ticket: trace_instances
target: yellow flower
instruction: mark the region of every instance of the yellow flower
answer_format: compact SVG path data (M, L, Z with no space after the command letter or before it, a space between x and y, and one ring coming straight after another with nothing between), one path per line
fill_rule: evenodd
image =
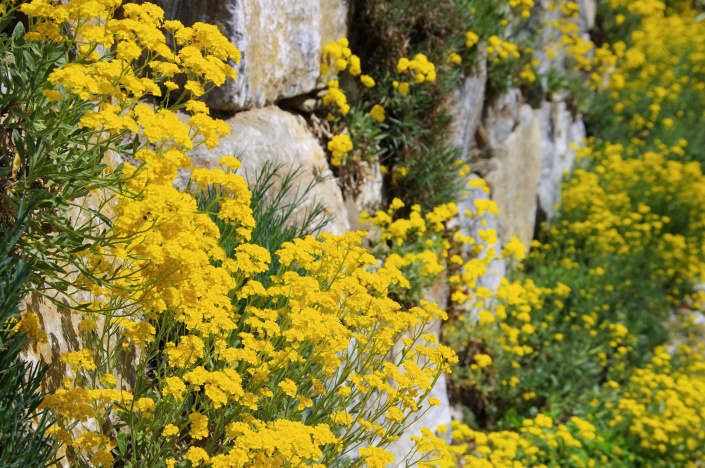
M112 466L113 460L113 456L108 451L104 450L97 450L91 459L91 463L96 464L94 465Z
M336 166L340 166L344 162L348 152L352 151L353 145L348 135L335 135L328 143L328 148L332 155L331 163Z
M373 78L372 78L368 75L363 75L359 78L361 82L365 87L370 88L375 86L375 82Z
M42 330L39 317L37 314L28 312L23 315L17 326L18 330L25 331L30 340L42 344L47 344L47 334Z
M134 404L134 409L142 412L144 417L148 419L151 417L151 413L156 409L155 401L150 398L141 398L136 402Z
M385 119L385 112L384 107L383 107L379 105L374 105L372 109L370 110L370 114L373 118L379 122L383 122Z
M387 465L396 461L396 457L386 450L375 447L361 447L358 451L360 455L364 460L365 464L371 468L385 468Z
M460 55L454 52L449 54L448 59L451 63L455 63L458 64L462 63L462 59Z
M189 433L190 436L195 439L202 439L208 437L209 432L208 429L208 418L202 414L196 413L192 413L188 416L191 422L191 429Z
M285 394L293 398L297 397L296 396L297 391L297 387L296 383L289 379L285 379L281 382L280 382L278 386L283 390Z
M465 33L466 42L465 43L466 47L471 47L478 43L479 41L479 36L475 33L471 31L469 31Z
M63 96L60 91L53 89L47 89L42 91L42 94L46 97L51 101L53 102L55 101L59 101L63 99Z
M475 354L474 357L475 362L476 362L478 367L482 368L490 366L492 363L492 359L489 355L485 354Z
M169 437L175 435L179 433L179 431L178 427L172 424L167 424L164 428L162 432L162 436L167 437Z
M161 393L165 396L172 396L179 401L183 400L183 393L187 390L183 382L179 377L174 376L172 377L167 377L164 381L166 384Z
M330 419L332 423L340 425L347 426L351 425L353 421L353 417L348 412L344 411L339 411L331 414Z
M387 412L385 416L387 420L394 421L400 421L404 419L404 413L399 408L393 407L387 411Z
M191 462L193 467L199 466L201 461L208 462L210 458L206 451L200 447L196 447L192 446L183 457L186 460Z

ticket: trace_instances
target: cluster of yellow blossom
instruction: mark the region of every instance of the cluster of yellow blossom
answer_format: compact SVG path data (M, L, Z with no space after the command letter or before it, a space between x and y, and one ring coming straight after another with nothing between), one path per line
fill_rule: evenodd
M399 59L396 69L399 74L403 73L408 70L413 74L415 83L422 83L426 81L432 82L436 80L436 72L435 65L429 61L427 57L423 54L418 54L411 60L405 57Z
M467 31L465 34L466 42L465 41L465 46L469 48L475 46L479 41L479 37L476 33L471 31Z
M339 80L331 80L328 84L328 88L326 94L323 98L323 103L326 105L336 104L342 115L346 115L350 111L350 107L347 103L347 98L339 86Z
M341 73L347 70L352 76L360 76L360 81L364 86L369 88L375 86L375 80L368 75L362 75L360 58L351 52L347 38L343 37L324 46L321 70L321 75L328 75L332 72L327 62L333 61L335 65L335 69L337 73ZM328 87L327 92L323 99L324 105L336 104L342 115L347 115L351 108L347 103L347 99L344 93L340 88L338 79L333 79L328 82Z
M353 144L348 134L336 135L329 141L327 146L332 155L331 164L335 166L339 166L345 163L345 160L348 153L353 150Z
M42 329L39 317L36 313L24 313L16 325L16 329L26 333L28 337L31 341L43 344L47 343L47 333Z
M445 468L461 465L476 468L519 468L528 467L547 468L570 460L571 465L584 468L598 466L593 459L584 463L584 447L605 441L595 433L596 429L590 422L574 416L565 424L555 424L551 417L540 412L532 419L525 419L518 431L485 432L472 430L469 426L458 421L452 421L451 429L453 444L448 448L454 459L452 464L440 464ZM598 453L597 457L600 463L614 462L620 460L611 454Z
M498 36L494 35L488 38L488 45L486 49L488 54L492 56L492 60L496 62L500 61L502 59L515 58L519 58L520 54L517 45L501 39Z
M535 4L534 0L509 0L509 4L511 8L520 9L522 18L529 18L531 14L531 8L533 8Z
M401 269L407 278L413 278L412 293L418 294L420 290L435 283L438 275L445 269L449 271L448 281L452 289L452 302L458 306L473 305L472 298L482 296L486 299L492 294L488 289L477 287L477 281L487 273L492 262L500 257L493 247L498 241L496 233L493 229L479 229L477 238L463 235L455 229L448 229L449 223L457 217L459 208L453 203L439 205L423 216L419 205L411 205L408 217L397 216L397 211L406 205L395 197L387 211L377 211L373 216L363 211L360 221L380 229L379 238L386 247L384 264ZM465 215L471 218L479 217L484 223L483 214L499 212L494 201L484 199L475 199L475 214L466 209ZM521 259L526 255L526 248L517 238L513 238L502 251L503 258L515 257ZM475 179L469 182L469 186L474 189L488 190L483 179Z
M401 199L395 198L387 211L377 211L373 217L365 212L361 213L361 222L380 229L380 237L383 243L391 242L392 250L388 252L384 261L385 266L399 269L404 272L406 277L413 278L415 289L433 279L444 270L442 258L448 256L446 251L438 252L437 246L443 242L437 234L444 229L444 224L457 214L457 209L454 204L442 205L422 217L420 205L412 205L409 217L394 219L396 211L405 206Z
M333 60L335 67L338 72L348 71L352 76L358 76L362 74L361 65L359 57L352 53L347 38L342 37L336 41L332 41L323 47L323 56L325 60ZM321 72L325 75L331 73L326 63L324 62L321 68ZM364 74L362 78L367 76Z
M330 74L331 70L327 62L334 59L336 75L347 70L353 76L360 76L360 81L364 87L371 88L376 85L375 79L368 75L361 75L362 72L359 58L352 53L347 38L341 38L336 41L332 41L323 48L323 53L321 69L322 75ZM335 135L328 143L328 148L331 153L331 165L336 166L345 165L348 153L354 148L348 134ZM328 87L323 100L323 105L335 105L342 116L346 116L351 110L344 92L340 87L339 79L331 79L328 83ZM384 122L385 118L385 108L379 104L374 104L369 112L372 118L379 123ZM333 115L329 114L329 120L336 120Z
M124 241L108 250L96 249L75 254L91 274L79 276L74 285L95 298L81 307L81 349L64 354L60 361L72 368L69 376L42 403L58 417L53 430L77 463L110 466L116 453L126 463L131 455L148 464L206 463L216 467L245 466L257 459L277 464L328 466L361 441L370 445L358 451L370 467L390 462L394 456L376 445L387 446L422 409L434 382L458 360L451 349L427 339L429 326L446 315L436 304L423 301L405 309L388 295L409 287L409 282L394 265L380 265L362 246L363 231L298 239L284 244L275 254L281 268L269 278L258 276L269 269L273 257L268 250L249 242L255 225L247 182L235 172L241 163L231 155L219 159L220 169L192 168L186 151L203 144L210 148L230 130L224 122L209 117L207 106L192 99L183 107L193 115L183 124L172 109L140 100L147 93L159 98L162 83L170 92L178 88L164 80L182 72L189 78L185 88L195 97L235 75L226 60L239 60L239 52L213 27L197 24L187 29L177 22L163 21L163 11L150 3L125 5L125 19L111 18L119 2L49 2L36 0L22 6L39 24L26 38L86 41L86 54L52 72L51 83L73 91L80 99L94 99L98 109L85 114L82 125L99 130L141 133L145 140L131 156L137 164L124 164L122 189L116 195L112 233ZM179 190L172 185L179 169L191 169L191 190ZM426 434L415 442L417 451L427 454L439 449ZM359 74L359 63L338 42L350 73ZM136 79L137 61L145 58L154 74ZM332 146L342 155L353 148L346 135ZM115 46L116 53L94 54L99 45ZM215 197L205 209L199 205L199 193ZM27 314L21 327L33 330L33 316ZM121 273L112 284L101 280L107 273ZM446 214L439 212L428 220L436 227ZM121 440L129 439L130 454L119 450ZM169 47L162 29L172 34L174 48ZM226 251L221 225L231 235ZM346 412L346 418L330 416Z
M699 208L705 200L705 179L699 163L669 160L670 155L680 153L682 146L664 147L661 152L642 151L637 147L624 147L619 144L607 144L601 149L590 146L581 151L582 155L589 156L595 165L595 172L579 169L566 185L563 195L563 209L566 215L562 223L552 229L557 233L586 241L589 249L623 255L654 255L652 274L675 279L677 283L702 277L701 247L705 239L705 216ZM679 216L687 216L690 220L688 231L673 234L670 228ZM679 205L662 204L657 200L679 200ZM657 201L649 206L649 199ZM608 179L602 174L610 174Z
M602 410L611 417L610 426L620 428L639 439L639 448L656 459L671 461L672 466L679 466L686 460L697 459L703 456L703 444L705 440L705 416L702 411L705 400L705 360L702 343L698 343L695 348L684 344L680 346L674 357L668 353L665 347L655 349L651 363L645 369L637 369L627 383L624 395L613 408L606 404Z
M669 128L676 123L681 123L686 126L695 119L700 119L703 115L695 113L695 107L702 108L705 103L705 83L702 79L705 35L705 26L695 18L699 12L688 6L684 6L679 14L667 14L664 3L659 1L647 2L632 2L627 5L629 11L643 16L639 29L633 32L631 38L632 43L628 48L622 41L612 45L617 64L616 70L610 77L609 83L615 105L614 109L621 119L631 119L632 131L629 136L643 139L655 125ZM679 105L678 101L683 99L685 94L690 102L688 106Z
M560 0L556 3L548 5L549 11L558 8L562 14L559 18L552 21L545 20L544 26L550 25L558 31L558 37L545 47L548 52L547 58L552 59L558 51L562 51L565 55L573 60L573 70L578 71L586 71L592 81L592 90L600 86L603 72L609 71L600 63L600 58L604 58L604 52L611 55L606 47L602 47L602 55L594 57L595 47L594 43L583 35L578 21L580 5L572 0Z
M370 111L370 115L376 120L381 123L385 120L385 110L383 106L377 104L375 105L374 105Z
M458 64L462 63L462 57L458 54L454 52L450 52L448 56L448 60L449 62Z

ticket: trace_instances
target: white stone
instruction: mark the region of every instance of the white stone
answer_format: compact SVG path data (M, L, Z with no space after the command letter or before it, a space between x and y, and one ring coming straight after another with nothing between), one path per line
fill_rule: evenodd
M453 91L449 100L453 119L452 132L452 139L454 146L462 149L462 159L467 161L469 152L474 143L477 129L481 121L485 97L485 91L487 79L486 70L484 68L477 74L466 78L463 82L460 87Z
M336 234L342 234L350 230L347 212L340 189L328 166L324 150L310 131L302 117L273 106L241 112L226 121L231 128L231 135L220 140L220 144L211 150L201 146L190 152L192 162L196 167L213 168L218 167L218 159L225 155L233 155L241 159L242 167L239 172L247 177L251 185L253 178L267 161L282 165L282 174L298 171L297 180L303 190L311 180L318 181L307 200L297 207L297 213L302 214L320 201L326 206L326 215L333 217L331 221L323 230ZM188 179L189 171L181 171L176 185L185 186Z
M521 105L520 98L520 91L515 88L500 96L488 106L484 120L484 126L486 130L489 141L489 145L492 150L498 150L502 144L512 133L519 122Z
M347 22L350 0L156 0L164 8L166 19L178 19L186 25L201 22L217 25L222 33L243 52L241 63L235 67L238 72L238 78L235 82L228 80L223 86L207 94L206 101L213 109L233 110L270 105L279 100L307 93L319 86L321 53L324 45L347 34Z
M541 166L541 132L540 119L529 105L522 105L519 111L519 118L516 129L504 138L494 153L492 161L496 164L494 170L490 171L485 178L491 191L491 197L497 204L499 211L498 219L499 225L498 234L503 244L508 243L511 237L515 236L526 245L533 239L537 206L537 192ZM498 120L503 127L498 130L488 128L488 134L504 134L506 121Z
M538 112L541 126L541 172L538 187L538 198L540 217L550 223L556 212L555 206L561 202L561 185L566 174L571 172L574 166L576 153L573 145L581 145L586 135L584 123L580 119L576 119L567 108L564 100L554 102L546 102Z

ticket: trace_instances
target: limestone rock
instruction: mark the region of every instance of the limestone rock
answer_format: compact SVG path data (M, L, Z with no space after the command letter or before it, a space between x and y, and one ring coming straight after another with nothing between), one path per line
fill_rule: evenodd
M515 129L519 121L521 105L521 98L520 91L515 88L500 96L492 103L487 107L483 122L484 127L487 133L487 138L490 149L497 150Z
M589 30L594 27L597 11L597 0L577 0L580 7L579 11L581 22L581 30L584 32L590 31Z
M453 142L455 146L462 149L462 159L468 160L468 154L473 144L476 132L482 117L485 95L484 97L487 79L486 70L481 70L478 74L469 77L465 79L461 86L452 93L450 100L452 104L451 113L453 117Z
M561 185L565 173L572 171L575 160L575 150L570 146L574 143L579 145L586 135L584 125L581 119L576 120L568 110L564 101L558 101L546 104L538 111L541 128L541 173L538 186L538 199L539 219L550 222L555 214L555 205L561 202Z
M491 129L495 136L490 138L494 145L500 142L492 158L496 165L496 169L491 171L485 178L490 188L493 200L497 203L499 210L499 229L498 234L503 244L507 243L513 235L526 245L533 239L537 206L537 192L541 169L541 132L540 119L529 105L522 105L519 110L519 117L516 128L500 140L497 135L504 135L510 121L508 118L498 120L500 127Z
M319 83L322 46L347 34L348 0L157 0L158 4L165 9L165 18L181 20L185 25L201 22L217 25L222 33L242 51L242 61L237 67L238 77L236 81L228 80L224 85L208 94L205 100L212 108L222 110L235 110L269 105L280 99L307 93L314 89Z
M369 162L365 162L363 167L364 173L363 180L358 184L356 195L344 193L345 203L347 208L350 226L352 230L364 230L371 231L371 226L359 224L359 220L361 212L375 213L378 210L383 209L383 176L381 172L379 160Z
M319 181L312 191L308 200L296 209L302 214L320 201L326 205L326 214L333 217L332 221L325 227L326 231L336 234L342 234L349 230L348 216L339 187L328 167L325 153L314 136L310 132L303 118L275 107L268 107L239 113L227 121L231 129L231 135L220 140L220 144L211 150L201 146L190 152L192 162L196 167L213 168L218 167L218 159L225 155L233 155L241 158L242 164L240 172L251 181L267 160L282 165L282 174L298 170L298 180L302 189L312 180ZM176 184L184 186L188 179L188 172L182 171Z

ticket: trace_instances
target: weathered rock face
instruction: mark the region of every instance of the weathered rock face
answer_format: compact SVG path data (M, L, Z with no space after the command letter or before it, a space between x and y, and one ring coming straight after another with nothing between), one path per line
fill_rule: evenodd
M579 11L581 23L581 30L585 32L592 28L594 26L597 12L597 0L577 0L580 7Z
M538 199L539 219L548 221L550 223L556 212L556 205L561 201L561 184L566 173L572 170L575 159L575 151L571 144L580 144L586 135L585 128L582 120L575 120L573 116L568 110L564 101L557 101L551 103L547 103L538 111L541 128L541 171L538 186Z
M67 377L66 366L60 362L59 358L62 354L80 349L81 345L78 328L80 317L72 314L70 307L61 307L36 293L32 293L25 300L24 306L27 312L38 314L42 328L47 334L47 344L32 343L28 352L29 361L51 364L41 386L42 391L60 388L62 379Z
M325 230L335 234L341 234L349 230L348 217L340 189L328 166L325 153L314 136L309 130L303 118L275 107L268 107L239 113L227 121L231 129L231 135L222 139L219 145L210 151L202 145L190 153L194 166L212 168L217 167L217 160L224 155L234 155L241 158L242 164L240 171L252 185L256 175L266 162L282 165L281 174L297 171L297 181L302 190L312 181L317 182L306 202L296 208L302 214L318 202L322 202L326 207L326 214L333 217L332 221L326 226ZM184 187L187 181L187 173L182 172L177 182Z
M453 118L453 139L454 145L462 149L462 159L468 160L468 154L475 141L475 135L478 127L481 121L485 95L485 91L487 79L486 70L483 69L476 75L466 78L462 84L462 86L454 91L451 96L450 101L453 105L451 111Z
M514 89L500 96L486 107L485 116L483 120L483 125L486 131L486 142L483 143L488 147L490 151L497 151L505 141L514 131L520 120L521 98L520 90Z
M229 80L221 87L208 93L206 101L212 108L222 110L233 110L270 105L281 99L300 95L312 91L319 83L322 45L346 35L349 0L180 0L157 0L158 4L165 9L165 18L181 20L187 26L199 21L217 25L222 33L242 51L242 61L237 67L238 77L236 81Z
M533 238L537 206L537 191L541 168L541 128L539 116L529 105L521 105L513 92L498 99L497 104L488 109L485 126L488 134L493 166L485 178L492 193L492 198L497 204L499 209L498 222L498 234L504 245L514 235L527 246Z
M348 214L349 225L352 230L364 230L371 231L371 227L367 225L361 225L359 221L361 212L373 213L383 208L383 175L382 175L379 161L371 161L364 164L364 178L357 188L357 194L345 194L345 203Z

